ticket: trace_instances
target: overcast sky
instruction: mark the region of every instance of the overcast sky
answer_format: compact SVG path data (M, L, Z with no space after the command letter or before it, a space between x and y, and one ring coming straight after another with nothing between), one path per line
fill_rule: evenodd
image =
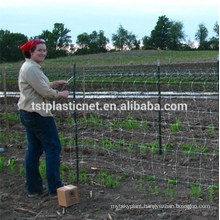
M143 0L59 0L37 0L33 1L27 0L0 0L0 29L7 30L16 33L22 33L29 37L35 36L41 34L43 30L47 30L52 31L54 23L62 23L71 31L70 33L74 44L78 35L84 32L90 33L95 30L97 31L102 30L105 32L105 36L111 40L112 33L115 33L120 25L137 36L137 39L142 39L145 35L149 36L155 26L159 16L165 15L170 19L174 21L179 21L183 23L186 36L186 40L195 41L194 37L200 23L204 23L209 32L208 38L215 36L213 28L216 21L219 21L219 0Z

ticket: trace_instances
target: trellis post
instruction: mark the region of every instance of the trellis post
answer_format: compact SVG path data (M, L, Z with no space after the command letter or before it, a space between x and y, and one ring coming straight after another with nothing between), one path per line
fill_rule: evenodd
M77 183L79 183L79 166L78 149L78 140L77 125L77 121L76 108L75 106L74 111L74 127L75 139L76 161L76 169ZM74 63L73 70L73 101L75 104L76 107L76 63L75 65Z
M158 79L157 83L158 93L158 102L159 106L158 115L158 138L159 150L159 154L162 154L162 142L161 127L161 98L160 83L160 61L158 58L157 63L157 75Z

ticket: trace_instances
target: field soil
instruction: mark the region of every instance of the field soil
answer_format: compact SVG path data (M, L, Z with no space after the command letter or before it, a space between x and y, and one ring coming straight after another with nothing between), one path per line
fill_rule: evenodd
M10 143L2 137L1 147L5 150L0 156L4 157L7 163L1 173L0 190L0 211L1 219L7 220L42 219L83 219L88 220L119 219L140 220L148 219L181 220L186 219L199 220L218 219L218 193L216 189L210 195L210 186L218 184L218 155L213 154L218 145L215 140L214 144L210 139L217 140L218 129L206 136L206 140L202 140L202 144L210 146L210 154L196 156L198 155L176 151L176 155L169 150L160 155L149 150L144 153L135 149L132 154L121 149L106 149L96 146L104 140L124 140L128 143L143 140L143 133L145 133L144 139L145 143L152 142L153 138L146 133L153 134L159 128L155 125L150 122L148 130L134 132L129 137L130 131L124 132L117 128L90 125L86 126L82 123L78 125L79 149L79 168L81 173L86 171L86 176L80 175L80 180L78 184L69 178L71 170L76 171L75 150L65 150L65 140L61 156L61 164L71 168L61 174L64 184L72 184L78 186L80 197L80 203L67 208L59 207L57 198L51 198L45 193L34 198L28 198L25 188L25 178L23 170L25 153L27 146L24 128L18 120L10 121L10 132L11 138ZM188 118L184 113L176 113L176 117L180 116L186 122L190 122L192 127L173 137L168 137L169 132L166 124L163 125L164 143L168 140L172 143L176 143L171 150L176 149L189 141L183 137L203 137L206 128L193 126L198 122L198 112ZM73 117L70 113L55 112L54 115L56 119L59 132L69 140L73 137L74 125L69 123ZM17 100L11 98L8 102L8 111L13 115L19 115L16 104ZM218 118L212 115L199 118L201 124L209 126L210 118L218 128ZM0 109L1 128L2 136L7 137L4 116L3 100ZM113 188L109 188L106 181L100 181L101 172L111 175L114 180ZM202 194L193 194L191 182L197 183L201 182ZM141 117L146 118L151 122L157 113L144 113L140 116L137 111L135 118ZM210 107L214 112L218 112L217 101L206 101L206 106ZM175 184L167 184L166 176L179 179L181 183ZM195 101L197 109L204 107L203 99ZM143 178L140 174L143 169L146 176L155 176L156 180ZM168 113L163 115L165 121L174 122L174 118L170 118ZM100 114L102 121L113 122L104 114ZM10 161L16 161L15 171L9 167ZM111 118L119 117L118 113L111 112ZM189 99L188 104L190 108L196 108ZM121 118L126 118L129 112L124 116L120 113ZM78 117L82 119L84 114L79 113ZM81 140L88 140L87 144ZM192 169L198 167L202 169Z

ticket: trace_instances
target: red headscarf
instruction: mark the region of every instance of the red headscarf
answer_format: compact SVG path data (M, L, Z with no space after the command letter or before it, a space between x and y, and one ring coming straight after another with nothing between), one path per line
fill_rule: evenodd
M34 46L41 43L45 43L46 42L42 39L35 39L31 40L26 43L20 47L20 49L26 52L30 51Z

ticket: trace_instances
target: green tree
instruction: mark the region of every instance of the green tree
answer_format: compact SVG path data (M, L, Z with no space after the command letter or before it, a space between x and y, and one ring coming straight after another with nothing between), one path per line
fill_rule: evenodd
M216 37L212 37L209 42L210 44L210 48L214 49L215 50L219 50L219 25L217 21L214 26L213 30L216 34Z
M181 41L184 40L183 24L180 22L171 21L171 25L169 37L168 43L168 47L169 49L178 50L180 49L182 44Z
M136 40L135 38L134 43L134 48L135 50L139 50L140 48L140 44L141 44L140 40Z
M26 36L22 34L18 33L10 33L9 31L5 31L1 30L0 33L0 61L3 62L8 62L21 60L23 57L21 49L20 51L20 46L27 42L28 40Z
M106 51L106 48L105 48L108 42L109 42L108 37L107 39L104 35L104 33L101 29L101 32L100 30L98 34L96 31L91 32L93 33L89 35L89 46L88 44L91 53L95 53L104 52Z
M165 15L159 17L155 27L152 31L151 34L151 38L152 46L155 48L165 49L168 48L168 47L170 43L170 31L172 24L169 20Z
M77 36L77 38L76 42L79 46L83 48L87 48L88 49L89 44L90 40L89 35L85 32Z
M134 46L137 40L136 41L136 36L130 32L129 32L122 27L122 25L120 25L117 31L117 33L112 35L112 39L113 45L117 48L121 50L123 50L123 48L127 46L130 49Z
M81 48L77 50L78 51L74 54L84 54L95 53L106 52L106 46L109 41L109 39L105 37L104 32L105 31L100 30L98 34L96 31L94 31L90 34L84 33L77 36L77 40L76 42Z
M41 38L45 40L46 42L48 54L47 55L49 58L63 56L67 55L67 50L66 48L71 45L71 36L70 36L67 34L71 31L63 26L65 25L61 23L55 23L52 32L51 32L48 30L43 31L41 35L38 36L38 38Z
M63 49L61 48L69 46L72 41L71 40L71 36L70 36L67 34L71 31L63 26L65 25L61 23L55 23L54 26L54 30L53 28L52 34L53 36L55 49Z
M184 40L183 24L181 22L177 22L169 20L164 14L163 16L159 16L158 20L155 27L154 28L151 32L151 36L150 37L146 36L143 38L143 49L154 49L158 48L163 49L169 49L178 50L180 49L182 45L181 41Z
M1 29L0 32L0 42L2 40L4 35L9 34L10 34L10 31Z
M208 49L209 46L206 40L208 36L208 30L202 22L200 25L199 23L199 27L195 35L195 39L199 42L199 48L197 49Z
M216 34L217 38L219 38L219 25L217 21L216 22L213 29Z
M144 36L142 40L143 44L143 48L144 50L153 49L153 44L151 38L148 36Z

